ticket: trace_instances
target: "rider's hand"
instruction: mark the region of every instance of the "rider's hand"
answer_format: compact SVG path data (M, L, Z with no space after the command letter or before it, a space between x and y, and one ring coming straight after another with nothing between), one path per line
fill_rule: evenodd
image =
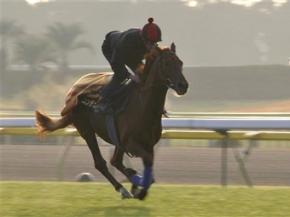
M136 74L132 75L131 73L129 77L131 78L129 79L131 79L137 83L140 83L140 77Z

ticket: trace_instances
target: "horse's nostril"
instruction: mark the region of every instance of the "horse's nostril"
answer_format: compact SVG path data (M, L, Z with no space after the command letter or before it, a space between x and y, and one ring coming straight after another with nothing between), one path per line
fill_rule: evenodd
M178 83L177 87L178 85L178 88L183 89L187 89L188 88L188 84L186 83L180 82L182 83Z

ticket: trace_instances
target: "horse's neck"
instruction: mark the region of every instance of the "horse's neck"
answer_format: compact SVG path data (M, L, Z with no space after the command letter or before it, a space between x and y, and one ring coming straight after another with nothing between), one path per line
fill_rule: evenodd
M146 114L147 121L155 121L161 118L164 108L165 101L168 88L158 80L158 75L159 74L154 71L149 71L148 75L140 93L140 100L142 100L142 109L144 114ZM153 70L154 66L149 70Z
M150 92L149 90L146 96L145 94L144 101L144 112L149 115L152 119L156 120L161 119L162 114L164 110L165 100L166 99L167 87L163 86L159 87L153 87Z

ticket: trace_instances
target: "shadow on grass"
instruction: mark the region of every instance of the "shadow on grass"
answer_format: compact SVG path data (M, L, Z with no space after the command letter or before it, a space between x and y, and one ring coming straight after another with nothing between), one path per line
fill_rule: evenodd
M122 217L124 216L129 217L137 217L135 216L142 217L149 217L150 215L150 209L145 207L128 207L116 206L112 206L104 209L104 216L107 217L117 217L115 216Z

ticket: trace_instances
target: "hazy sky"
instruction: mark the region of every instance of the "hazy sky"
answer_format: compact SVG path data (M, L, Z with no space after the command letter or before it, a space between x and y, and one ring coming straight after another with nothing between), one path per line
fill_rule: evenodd
M108 63L100 50L105 36L109 31L116 30L122 31L131 28L140 28L147 23L148 16L153 17L162 30L162 40L161 45L169 45L173 40L177 48L177 53L186 66L203 66L203 68L193 68L191 91L187 97L195 97L187 101L192 104L193 99L201 102L200 108L207 106L214 109L220 106L219 102L215 103L216 99L240 100L265 100L277 98L289 97L286 90L289 72L289 68L275 65L287 64L290 56L290 30L289 26L290 14L290 0L138 0L0 0L2 9L0 19L14 20L16 24L24 28L25 32L33 38L43 37L49 26L59 22L66 24L79 24L84 28L84 33L78 40L90 42L95 52L91 53L84 49L72 51L69 57L69 64L74 65L93 65L102 66ZM9 82L5 83L7 96L11 96L19 90L20 94L17 102L23 102L23 90L32 87L33 79L25 74L9 75L11 79L14 75L19 81L20 85L13 85ZM55 95L50 94L52 109L62 106L63 102L59 93L63 91L63 86L53 88ZM27 108L35 108L35 89L31 88L31 94L24 94L25 96L30 97ZM14 40L10 44L11 63L16 65L24 63L15 59ZM48 103L46 95L48 91L44 91L44 95L36 98L45 100L41 105ZM215 68L215 66L243 66L238 68L239 72L235 72L236 68L230 67L223 67ZM275 96L269 95L275 89ZM268 67L255 65L269 65L273 65ZM276 77L271 76L274 72ZM9 80L14 82L14 78ZM195 107L197 111L199 107Z
M222 2L227 2L232 4L241 5L239 6L249 7L253 6L258 3L265 2L272 2L273 6L278 7L282 6L283 4L287 3L288 0L146 0L149 1L164 2L168 1L169 2L178 1L183 2L190 7L200 7L207 4L212 4ZM32 5L43 2L58 1L56 0L24 0L28 3ZM147 1L145 0L107 0L106 1L115 2L136 2ZM97 0L100 1L105 1L105 0ZM69 1L71 0L66 0Z
M71 62L75 64L82 64L103 65L107 63L101 52L101 45L107 32L114 30L122 31L131 28L141 28L146 23L149 16L154 17L156 23L161 27L163 35L161 45L169 45L172 41L176 43L179 55L187 65L215 66L222 65L287 64L290 56L290 46L289 42L290 32L287 21L290 20L290 0L160 0L0 0L4 9L1 17L14 20L25 28L28 33L40 36L46 31L46 27L56 22L69 23L80 23L85 31L81 38L91 43L96 53L92 55L85 50L79 50L71 53Z

